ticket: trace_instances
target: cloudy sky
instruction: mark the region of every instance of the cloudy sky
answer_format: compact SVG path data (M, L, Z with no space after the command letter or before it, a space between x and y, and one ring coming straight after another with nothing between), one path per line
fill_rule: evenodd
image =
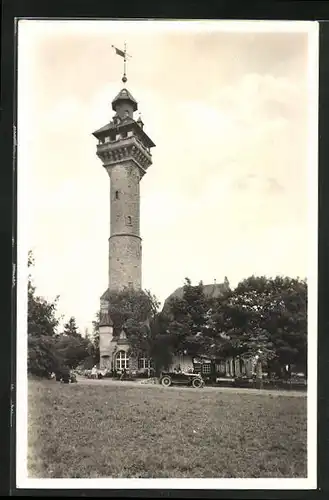
M279 274L304 277L308 275L309 205L310 157L316 170L310 147L312 80L309 76L310 51L307 30L314 25L286 23L285 28L278 31L278 23L241 23L238 29L229 22L183 23L98 21L20 21L18 59L18 164L21 234L26 235L25 248L33 250L36 262L33 274L38 293L50 298L60 295L59 312L67 318L74 314L81 329L89 327L99 306L99 296L107 289L109 220L109 179L96 154L96 141L92 132L109 122L112 116L111 101L122 87L122 60L111 48L112 43L122 49L125 39L132 57L129 62L127 87L138 102L147 134L154 140L153 163L141 184L141 233L143 240L143 287L149 289L162 301L188 277L194 282L219 283L227 276L232 286L252 274L273 276Z

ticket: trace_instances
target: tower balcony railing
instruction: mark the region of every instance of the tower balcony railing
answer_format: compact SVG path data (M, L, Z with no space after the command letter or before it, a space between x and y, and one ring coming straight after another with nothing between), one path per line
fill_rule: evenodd
M124 138L120 137L121 138L114 140L116 141L110 141L98 144L97 147L97 152L101 152L106 150L108 149L112 149L114 150L118 148L127 146L132 144L132 143L141 149L151 161L152 155L149 147L147 147L139 140L134 136Z

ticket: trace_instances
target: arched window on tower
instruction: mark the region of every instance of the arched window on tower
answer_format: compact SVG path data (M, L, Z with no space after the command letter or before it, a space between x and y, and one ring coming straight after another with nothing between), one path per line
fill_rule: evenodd
M119 192L117 189L115 192L115 199L118 200L119 198Z
M127 216L127 225L131 226L132 224L132 220L131 216Z

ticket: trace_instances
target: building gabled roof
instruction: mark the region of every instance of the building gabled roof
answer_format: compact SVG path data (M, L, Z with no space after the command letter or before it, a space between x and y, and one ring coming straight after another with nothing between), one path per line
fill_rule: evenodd
M228 285L224 283L213 284L203 285L203 289L205 297L217 298L222 296L228 289ZM174 298L182 299L184 292L184 288L183 286L176 289L172 294L168 296L164 303L163 310L164 311L168 310L170 300Z

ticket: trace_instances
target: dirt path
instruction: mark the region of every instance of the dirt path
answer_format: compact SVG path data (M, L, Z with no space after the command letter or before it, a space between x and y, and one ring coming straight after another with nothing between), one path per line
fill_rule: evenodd
M163 387L159 384L151 383L145 380L140 379L135 381L123 381L106 378L107 379L90 379L78 376L77 379L79 384L84 385L118 386L125 387L141 387L162 390L181 390L196 391L200 390L185 386L174 386L167 388ZM248 388L220 387L207 386L202 389L202 391L211 392L216 391L218 392L248 394L256 394L260 396L266 396L270 395L275 396L302 397L306 397L306 391L288 391L272 390Z

